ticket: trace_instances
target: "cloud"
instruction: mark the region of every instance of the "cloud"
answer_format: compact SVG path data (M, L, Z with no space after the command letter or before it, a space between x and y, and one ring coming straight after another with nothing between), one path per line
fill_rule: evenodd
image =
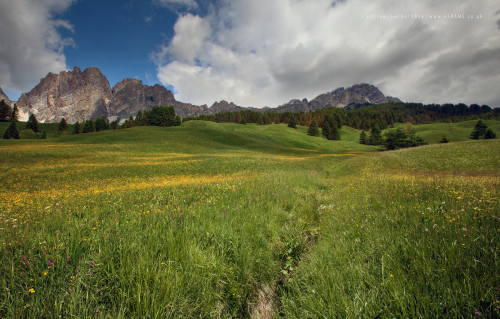
M0 86L13 91L27 91L37 84L38 80L43 77L49 72L58 72L66 69L66 61L63 51L64 46L74 45L73 40L62 38L58 29L63 28L73 31L71 24L66 21L54 19L56 15L63 12L72 4L73 0L16 0L14 1L0 1L0 8L0 54Z
M171 9L181 7L189 9L197 9L198 7L198 3L194 0L153 0L158 4L164 6Z
M176 34L170 42L158 51L158 79L164 84L172 85L180 92L177 96L180 100L200 104L210 104L217 100L226 99L243 106L276 106L293 98L313 98L320 93L366 81L380 87L384 93L409 101L432 103L458 102L488 104L500 107L500 94L495 86L500 82L499 62L500 33L497 27L497 6L493 0L469 1L454 0L439 2L429 0L396 2L391 0L385 0L369 3L359 0L338 1L324 0L309 1L301 0L222 0L212 12L203 17L190 14L179 16L174 28Z

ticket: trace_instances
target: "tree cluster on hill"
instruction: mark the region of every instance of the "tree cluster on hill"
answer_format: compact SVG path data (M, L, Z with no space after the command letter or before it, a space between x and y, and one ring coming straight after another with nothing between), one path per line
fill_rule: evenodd
M110 123L105 119L99 118L94 121L92 120L86 120L81 124L78 122L73 125L73 134L96 132L113 129L125 128L129 128L137 126L163 126L161 127L177 126L181 125L181 118L175 114L174 106L156 106L143 112L138 110L135 118L131 116L120 126L117 120Z
M364 130L360 133L359 144L375 145L376 146L381 145L385 146L389 150L394 150L402 148L413 147L423 145L427 143L421 138L415 135L415 131L409 122L404 128L400 127L395 130L390 130L382 134L380 130L376 127L372 128L369 137Z
M249 110L243 110L236 112L225 112L216 114L185 117L182 121L197 120L202 120L220 123L256 123L260 125L276 124L283 123L292 125L310 126L314 119L319 127L323 129L323 123L328 115L333 120L339 130L343 125L358 129L368 131L375 127L382 130L392 127L394 123L429 124L439 122L456 122L477 119L500 119L500 108L493 109L485 104L481 106L474 104L468 106L464 104L445 104L441 105L431 104L391 102L377 105L353 105L346 109L335 107L330 107L308 112L283 112L269 111L261 112Z
M163 126L161 127L177 126L181 125L181 121L180 117L175 114L175 110L173 106L156 106L148 110L143 111L138 111L135 118L131 116L121 125L121 128L128 128L136 126Z
M496 134L490 129L488 129L487 125L481 120L479 120L472 131L470 137L472 139L494 139L496 138Z

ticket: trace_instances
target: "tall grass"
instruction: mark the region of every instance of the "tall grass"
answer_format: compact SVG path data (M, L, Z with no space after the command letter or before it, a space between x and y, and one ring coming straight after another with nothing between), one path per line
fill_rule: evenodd
M459 317L496 317L500 315L499 256L500 207L498 159L500 155L499 142L486 142L429 146L416 149L384 153L362 157L351 162L352 169L359 173L330 180L330 191L323 197L321 235L315 248L300 262L297 273L282 291L283 316L289 318L320 317L330 318L385 317Z
M343 142L333 142L305 135L305 128L294 130L282 125L263 126L222 124L193 121L174 128L145 127L42 140L1 141L0 230L0 316L5 317L217 317L282 316L286 317L429 316L471 316L475 313L497 315L498 279L498 142L455 143L394 152L371 154L377 148L357 144L358 131L347 128L341 131Z

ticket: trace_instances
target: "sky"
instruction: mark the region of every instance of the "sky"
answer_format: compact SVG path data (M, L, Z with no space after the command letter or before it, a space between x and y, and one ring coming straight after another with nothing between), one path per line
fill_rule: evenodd
M12 100L17 100L21 93L30 91L48 72L57 73L78 66L82 69L93 66L98 67L109 80L111 87L124 78L138 78L148 85L161 84L174 92L177 100L200 105L222 100L231 101L240 106L275 107L292 99L313 98L322 93L359 83L371 83L388 95L395 96L407 102L485 104L500 108L500 3L495 0L381 0L377 1L357 0L66 0L0 0L0 86Z

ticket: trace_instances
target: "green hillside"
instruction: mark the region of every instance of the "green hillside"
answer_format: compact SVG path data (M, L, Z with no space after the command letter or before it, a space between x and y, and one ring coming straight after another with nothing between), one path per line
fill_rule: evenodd
M226 124L191 120L178 127L143 127L55 137L57 124L41 124L49 139L0 140L0 247L0 317L95 317L228 318L403 317L451 317L500 316L498 282L500 141L472 141L467 138L476 122L414 126L418 135L436 143L445 132L452 142L390 152L379 152L377 147L358 144L360 131L343 126L339 142L305 135L307 128L290 129L286 125ZM485 121L498 134L499 122ZM0 123L1 135L9 123Z

